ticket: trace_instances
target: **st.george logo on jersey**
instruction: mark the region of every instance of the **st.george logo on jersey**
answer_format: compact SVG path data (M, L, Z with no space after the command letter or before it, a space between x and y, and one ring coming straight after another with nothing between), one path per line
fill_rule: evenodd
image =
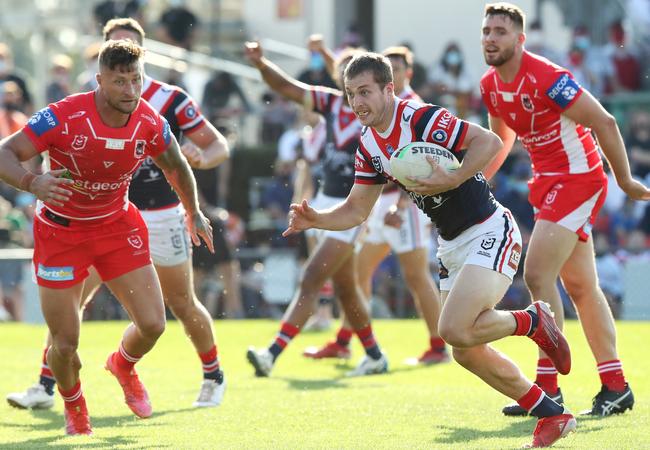
M426 157L431 157L438 165L448 171L452 171L460 167L460 163L453 152L442 146L428 142L413 142L392 153L390 160L390 165L391 175L407 188L417 184L407 178L409 177L420 178L425 178L431 175L432 169Z

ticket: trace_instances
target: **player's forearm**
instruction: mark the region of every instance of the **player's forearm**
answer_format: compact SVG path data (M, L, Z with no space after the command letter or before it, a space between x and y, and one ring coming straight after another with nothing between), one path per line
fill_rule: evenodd
M199 169L210 169L219 166L230 157L230 149L227 140L223 135L219 134L208 146L202 149L203 155Z
M592 127L601 148L614 174L618 184L621 185L631 180L631 173L624 143L619 129L615 119L610 114L604 119Z
M0 179L10 185L20 190L29 191L29 187L36 176L36 174L31 173L22 166L17 156L5 140L0 146Z
M311 177L311 170L309 164L303 159L301 159L296 162L296 175L294 181L294 194L292 199L292 203L300 203L303 199L310 200L313 195L313 183Z
M196 214L199 210L198 196L197 191L196 182L189 165L183 158L175 166L163 169L166 178L178 196L186 211L190 215Z
M478 135L472 139L468 146L466 154L460 167L455 173L461 181L460 184L473 176L477 173L483 171L499 153L503 147L503 143L499 137L495 134L490 132L486 132Z
M345 230L352 228L361 224L367 219L368 213L359 208L353 207L344 202L331 208L318 211L318 216L314 225L314 228L336 231Z
M294 80L276 65L266 58L262 57L256 67L259 71L265 83L273 90L295 102L302 103L303 100L302 95L296 96L295 93L295 89Z

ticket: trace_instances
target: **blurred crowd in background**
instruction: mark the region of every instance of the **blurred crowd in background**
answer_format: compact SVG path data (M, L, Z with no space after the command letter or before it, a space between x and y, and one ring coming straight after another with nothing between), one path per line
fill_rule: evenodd
M279 269L287 282L300 276L287 268L297 268L306 254L302 238L285 239L281 236L293 196L294 167L306 152L318 152L325 140L322 119L267 91L261 95L245 91L237 77L227 72L214 72L204 86L188 86L187 67L182 65L166 71L160 79L198 93L203 114L228 138L234 150L232 160L220 168L195 174L202 190L213 194L207 199L214 209L215 226L222 228L233 257L208 268L198 291L214 318L233 318L278 316L284 302L290 301L293 284L288 291L276 281ZM610 23L606 43L593 43L586 25L575 26L566 55L546 46L541 22L528 24L526 48L570 69L580 83L608 107L626 106L616 110L634 175L650 185L650 82L647 78L650 47L647 41L630 42L622 20ZM26 71L15 65L12 45L0 42L0 138L19 130L33 112L46 105L34 103L33 89L44 91L47 104L71 94L94 89L100 36L97 41L86 46L81 63L63 52L51 58L47 85L34 85ZM623 300L623 270L630 260L650 260L650 204L629 201L612 180L604 208L593 230L601 285L617 317ZM478 91L480 73L470 73L461 45L450 40L433 65L421 64L416 54L411 85L425 101L445 106L458 116L485 125L487 115ZM195 31L200 24L200 13L181 6L166 9L156 23L148 23L141 14L142 2L104 1L93 9L98 26L114 16L130 16L139 20L153 39L191 50ZM497 200L512 210L518 221L526 244L533 225L533 211L527 200L530 163L526 152L518 144L492 183ZM0 183L0 248L31 248L35 197ZM375 303L379 314L389 317L409 317L417 314L402 281L396 259L388 256L375 276ZM0 258L0 320L23 320L24 273L20 265ZM303 71L290 74L308 84L336 87L319 53L312 53ZM86 311L87 319L126 319L126 315L104 289ZM520 273L502 303L502 307L517 309L530 301ZM241 145L242 122L256 115L257 145ZM348 47L366 47L362 36L352 23L335 51ZM234 272L240 279L239 286L224 287L224 271ZM431 248L431 271L437 275L436 249ZM639 95L640 103L629 102L630 94ZM318 167L314 167L314 185L318 185ZM39 171L40 162L34 160L32 170ZM408 46L409 42L394 43Z

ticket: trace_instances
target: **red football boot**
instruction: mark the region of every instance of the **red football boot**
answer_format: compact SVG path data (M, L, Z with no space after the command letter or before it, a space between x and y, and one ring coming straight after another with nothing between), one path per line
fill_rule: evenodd
M548 417L540 418L533 433L533 442L523 448L532 448L549 447L558 440L564 437L576 429L577 424L573 415L565 408L562 414Z
M92 435L92 430L86 405L69 408L64 408L65 428L67 435Z
M551 360L559 373L565 375L569 373L571 368L571 358L570 349L567 341L558 327L548 304L541 301L535 301L528 309L535 308L538 318L537 328L530 337Z
M114 354L110 354L106 363L105 369L112 373L117 379L123 390L126 403L135 415L139 417L144 418L150 417L152 413L152 407L146 389L140 381L134 368L128 374L120 370L114 362Z
M303 356L314 359L333 358L348 359L351 357L351 353L348 347L343 346L339 345L336 341L332 341L327 343L320 349L313 347L309 347L303 352Z

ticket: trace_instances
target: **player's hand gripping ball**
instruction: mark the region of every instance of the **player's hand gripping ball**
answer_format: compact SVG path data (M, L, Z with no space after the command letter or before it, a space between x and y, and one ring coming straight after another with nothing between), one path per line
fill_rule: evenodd
M426 178L432 174L432 168L427 159L428 155L441 167L448 171L453 171L460 167L460 163L455 156L454 153L446 148L436 144L427 142L413 142L395 151L391 156L390 161L390 167L392 176L398 180L402 185L408 188L417 184L407 177Z

